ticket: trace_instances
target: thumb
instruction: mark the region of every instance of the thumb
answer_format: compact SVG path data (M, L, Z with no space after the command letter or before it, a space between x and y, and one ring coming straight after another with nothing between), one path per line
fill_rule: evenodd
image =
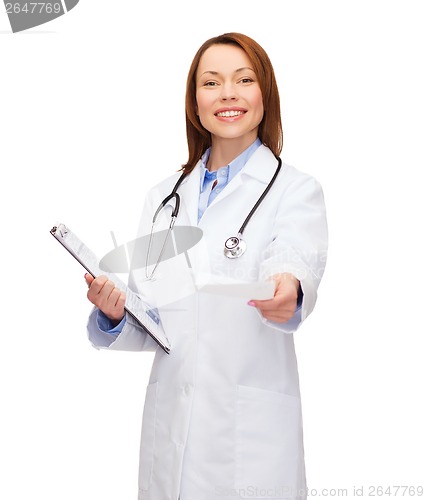
M86 273L84 276L86 282L89 287L90 287L91 283L94 281L94 277L89 273Z

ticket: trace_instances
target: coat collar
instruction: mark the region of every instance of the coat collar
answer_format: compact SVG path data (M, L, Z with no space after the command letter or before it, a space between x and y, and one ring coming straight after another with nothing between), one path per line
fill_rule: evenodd
M231 181L226 187L214 200L210 206L220 203L224 199L229 196L244 182L250 178L256 181L267 185L270 181L277 167L277 161L270 149L262 144L251 157L242 169ZM182 182L179 189L183 205L189 218L191 225L198 226L198 210L200 183L201 165L200 160L191 172Z

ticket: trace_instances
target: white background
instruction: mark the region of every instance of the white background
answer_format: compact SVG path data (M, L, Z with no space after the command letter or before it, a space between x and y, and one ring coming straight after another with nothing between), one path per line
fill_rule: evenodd
M425 485L424 434L424 243L424 186L425 78L424 74L425 18L422 1L221 1L144 2L133 0L82 0L69 14L26 32L12 34L5 12L0 13L0 110L2 314L0 448L1 470L0 497L6 500L38 498L45 500L135 500L137 493L138 448L144 396L153 354L97 351L86 341L85 324L90 310L82 270L48 233L56 221L64 222L100 256L112 249L111 230L120 244L134 238L146 189L177 170L186 159L184 100L186 74L194 53L204 40L227 31L242 31L257 40L271 56L280 88L285 139L283 160L315 176L325 189L330 235L329 259L316 310L296 335L303 404L306 462L309 488L317 490L344 488L351 499L355 488L364 487L363 496L370 496L369 486Z

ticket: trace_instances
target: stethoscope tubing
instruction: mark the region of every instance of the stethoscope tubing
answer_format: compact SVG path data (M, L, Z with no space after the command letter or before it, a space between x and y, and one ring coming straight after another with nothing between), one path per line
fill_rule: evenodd
M281 169L282 163L281 158L276 156L278 163L275 173L265 189L247 216L239 230L237 236L228 238L225 243L224 254L229 258L237 258L245 252L246 248L246 243L242 240L242 236L245 229L251 218L267 195L274 183ZM161 210L165 207L170 200L175 199L175 205L172 212L170 226L163 245L157 262L150 276L152 277L161 259L169 234L173 227L180 209L180 195L176 192L184 179L188 174L184 171L177 181L172 191L161 203L154 214L152 222L152 228L148 246L146 268L146 274L147 272L147 265L150 253L153 230L156 219ZM231 243L231 247L227 246L229 241Z
M238 232L239 235L242 235L249 221L267 195L269 191L273 185L280 170L282 165L282 161L280 157L275 157L278 161L278 165L274 174L268 185L251 210L245 219L241 227ZM183 173L179 178L172 191L169 196L166 197L160 205L155 213L153 222L155 222L157 215L172 198L176 196L176 203L174 209L172 213L172 217L177 217L179 210L180 202L180 198L177 192L177 190L187 174Z
M239 235L242 235L249 221L260 205L268 193L275 181L277 176L278 175L282 165L282 161L280 157L277 157L278 162L278 166L271 180L266 188L255 204L246 218L238 232Z

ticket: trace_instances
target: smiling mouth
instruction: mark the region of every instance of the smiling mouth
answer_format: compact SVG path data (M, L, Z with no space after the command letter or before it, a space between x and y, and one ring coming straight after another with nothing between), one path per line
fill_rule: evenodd
M230 110L232 111L227 111L219 112L215 114L218 117L234 117L242 115L246 113L246 111L242 111Z

